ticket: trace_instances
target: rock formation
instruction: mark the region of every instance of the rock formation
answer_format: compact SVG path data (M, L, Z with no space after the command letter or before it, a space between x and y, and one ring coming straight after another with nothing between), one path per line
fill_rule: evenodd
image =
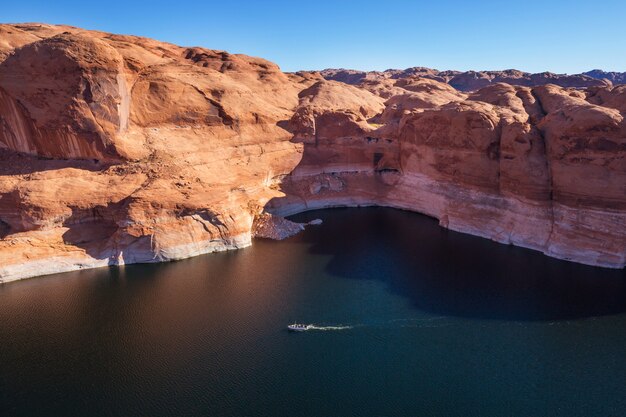
M0 279L4 281L41 274L103 265L176 259L216 250L250 245L252 221L269 199L279 194L277 182L299 162L298 146L290 142L291 135L276 124L290 118L298 102L297 93L314 82L284 74L273 64L265 60L198 48L184 48L147 39L80 30L75 28L27 25L3 25L3 44L15 47L0 65L0 147L2 151L0 186Z
M446 83L460 91L474 91L492 84L501 83L507 83L512 85L533 87L548 84L553 84L565 87L577 88L598 87L626 83L626 73L610 72L595 70L579 74L568 75L547 72L534 74L512 69L500 71L443 71L422 67L414 67L403 70L369 71L370 72L345 69L327 69L319 72L325 79L343 82L354 85L362 85L372 81L379 81L389 79L402 79L416 76Z
M139 37L115 35L64 26L27 24L0 26L0 282L83 268L139 262L159 262L250 245L252 236L282 238L303 227L279 217L316 207L382 205L415 211L436 217L444 227L542 251L548 255L594 265L622 268L626 262L626 97L624 87L597 81L584 91L550 84L535 87L499 82L493 76L484 88L458 91L450 80L460 74L444 74L425 69L368 76L349 84L325 79L324 74L305 72L285 74L275 65L262 59L201 48L186 48Z
M581 74L583 75L602 80L603 79L609 81L613 84L617 85L618 84L626 84L626 72L607 72L599 69L595 69Z

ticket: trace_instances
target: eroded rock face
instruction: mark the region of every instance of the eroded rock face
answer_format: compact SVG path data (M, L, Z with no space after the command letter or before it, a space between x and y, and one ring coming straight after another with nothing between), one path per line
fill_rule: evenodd
M294 134L294 140L309 143L314 143L327 139L346 138L361 136L374 129L367 121L379 114L385 108L383 99L369 92L341 83L330 81L319 81L299 93L299 104L289 122L289 130Z
M3 43L17 46L0 65L0 230L0 281L87 267L136 262L156 262L249 245L253 220L270 198L279 195L278 184L300 161L301 145L291 143L292 134L278 125L289 120L298 104L298 92L312 84L315 80L283 74L276 65L262 59L197 48L184 48L138 37L113 35L66 27L54 31L49 26L3 25L3 29L20 37Z
M438 218L442 227L486 237L499 242L537 249L551 256L602 266L623 267L626 259L626 139L623 114L619 112L622 89L607 87L587 94L553 85L531 88L498 83L468 95L441 93L445 88L429 90L435 97L412 101L404 94L391 96L380 119L385 123L372 131L305 144L302 161L281 185L287 196L270 201L268 210L285 215L308 209L333 206L382 205L417 211ZM612 108L598 105L592 102L611 102ZM411 103L398 112L398 103Z
M116 264L164 261L250 245L252 236L283 238L302 228L277 216L315 208L338 206L383 205L416 211L438 218L444 227L543 251L549 255L601 266L623 267L626 260L626 96L623 88L604 83L583 91L548 85L534 88L493 81L471 93L459 92L450 81L459 73L416 68L402 72L368 74L353 85L324 79L321 73L286 74L266 60L200 48L185 48L148 39L49 25L0 25L0 282L68 270Z
M0 112L5 116L5 123L0 133L0 141L7 147L17 151L55 158L91 158L107 160L121 158L121 150L116 149L116 136L125 132L128 126L129 93L123 72L123 59L116 49L96 38L66 33L31 43L19 48L0 65Z

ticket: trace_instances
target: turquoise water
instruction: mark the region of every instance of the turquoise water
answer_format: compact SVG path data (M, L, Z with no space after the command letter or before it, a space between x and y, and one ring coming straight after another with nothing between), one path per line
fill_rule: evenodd
M321 217L325 222L283 242L260 240L245 250L208 255L173 263L82 271L0 285L0 415L5 416L586 416L626 416L626 277L624 271L588 267L551 259L542 254L444 230L428 217L389 208L320 210L295 216L303 221ZM296 334L285 331L285 326L294 321L314 324L318 329Z

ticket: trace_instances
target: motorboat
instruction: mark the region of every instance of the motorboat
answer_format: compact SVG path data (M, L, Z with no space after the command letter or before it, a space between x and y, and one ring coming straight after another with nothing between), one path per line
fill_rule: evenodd
M301 332L306 331L310 329L310 325L294 323L287 326L288 330L294 332Z

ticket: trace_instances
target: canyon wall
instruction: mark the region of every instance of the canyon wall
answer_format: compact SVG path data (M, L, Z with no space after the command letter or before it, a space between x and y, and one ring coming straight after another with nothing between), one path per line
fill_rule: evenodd
M239 248L250 244L252 223L268 200L279 194L277 182L291 171L300 159L299 146L290 142L291 135L277 124L282 120L288 120L298 102L297 93L308 85L306 79L283 74L277 66L265 60L199 48L184 48L144 38L117 35L49 25L2 25L2 44L16 49L4 52L0 74L0 281L91 267L178 259L212 251Z
M581 91L550 84L529 87L496 82L476 91L459 91L449 83L414 73L361 81L356 86L326 79L319 73L287 74L263 59L200 48L187 48L138 37L116 35L64 26L25 24L0 27L0 282L89 267L175 260L204 253L247 246L256 232L263 236L287 236L299 227L273 218L316 208L339 206L382 205L420 212L438 219L443 227L541 251L548 255L594 265L623 268L626 260L626 88L602 82ZM289 234L267 229L289 227Z
M311 110L318 121L307 125L319 125L323 119L323 128L306 136L301 118L293 118L295 138L305 142L303 159L281 186L286 196L271 200L267 210L284 216L307 209L337 206L382 205L416 211L437 218L443 227L492 239L498 242L536 249L555 257L595 265L623 268L626 257L626 127L618 106L601 106L590 103L598 93L614 97L623 95L624 87L584 93L551 85L533 88L496 84L465 96L430 80L420 79L408 85L412 93L393 96L382 113L370 123L359 121L358 110L364 104L356 102L340 115L353 115L351 124L360 124L361 130L342 120L330 105L328 111ZM403 114L397 117L404 103L409 103Z

